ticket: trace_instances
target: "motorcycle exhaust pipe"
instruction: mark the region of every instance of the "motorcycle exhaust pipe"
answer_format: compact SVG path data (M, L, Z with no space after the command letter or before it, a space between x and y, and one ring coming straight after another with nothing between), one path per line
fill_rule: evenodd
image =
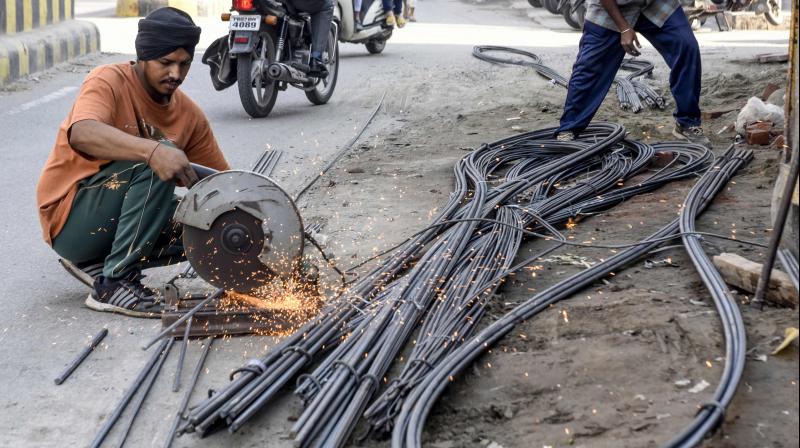
M296 69L295 68L279 62L273 62L268 66L267 71L270 78L277 81L296 83L304 83L309 81L308 77L302 72Z

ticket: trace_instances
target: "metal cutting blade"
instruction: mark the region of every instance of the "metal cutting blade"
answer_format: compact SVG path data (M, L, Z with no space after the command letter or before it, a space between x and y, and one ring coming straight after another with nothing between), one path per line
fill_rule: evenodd
M276 278L288 278L296 272L302 258L304 242L302 220L291 198L275 182L263 175L246 171L225 171L206 177L191 188L176 210L175 220L183 224L183 242L187 258L200 277L215 286L239 292L250 292Z

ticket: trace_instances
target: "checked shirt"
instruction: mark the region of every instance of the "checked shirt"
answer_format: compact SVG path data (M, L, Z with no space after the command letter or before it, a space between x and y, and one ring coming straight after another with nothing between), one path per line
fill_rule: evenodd
M634 27L641 14L648 19L660 29L666 21L680 6L680 0L618 0L616 1L622 14L631 26ZM586 0L587 7L585 19L595 24L608 29L619 32L611 17L601 4L599 0Z

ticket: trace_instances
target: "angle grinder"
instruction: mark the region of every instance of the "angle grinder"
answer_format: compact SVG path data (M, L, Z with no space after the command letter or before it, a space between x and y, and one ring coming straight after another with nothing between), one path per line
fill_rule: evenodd
M176 209L174 220L183 225L183 243L186 256L190 264L201 278L214 286L243 293L247 293L276 279L290 279L301 267L304 245L304 228L302 220L293 200L278 184L266 176L251 171L235 170L217 172L212 169L192 164L200 180L191 187Z

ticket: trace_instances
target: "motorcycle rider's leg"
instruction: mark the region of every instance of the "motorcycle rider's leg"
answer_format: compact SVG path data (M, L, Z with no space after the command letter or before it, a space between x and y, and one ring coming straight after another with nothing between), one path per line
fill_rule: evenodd
M393 12L395 17L396 17L396 21L398 28L403 28L406 24L406 20L402 14L403 10L403 0L394 0Z
M323 55L327 48L333 15L333 0L323 0L319 10L311 14L311 29L312 39L310 67L308 74L320 78L326 78L328 75L328 71L324 64Z
M612 83L625 54L620 42L619 33L602 27L587 21L584 25L583 34L580 41L579 52L570 77L564 110L557 133L566 132L579 133L588 126L605 97Z
M386 25L392 27L396 25L396 19L394 13L394 1L403 1L401 0L382 0L382 8L386 16Z
M353 0L354 27L355 31L358 32L362 31L364 28L362 23L361 14L362 0Z
M668 19L660 29L643 16L637 22L635 30L641 33L656 49L660 53L671 70L670 77L670 88L676 104L676 108L673 114L678 124L686 128L699 126L701 124L699 103L702 73L699 46L689 23L682 9L678 8Z
M333 0L324 0L321 9L311 15L312 41L311 54L312 58L322 61L322 56L327 47L333 17L334 7Z

